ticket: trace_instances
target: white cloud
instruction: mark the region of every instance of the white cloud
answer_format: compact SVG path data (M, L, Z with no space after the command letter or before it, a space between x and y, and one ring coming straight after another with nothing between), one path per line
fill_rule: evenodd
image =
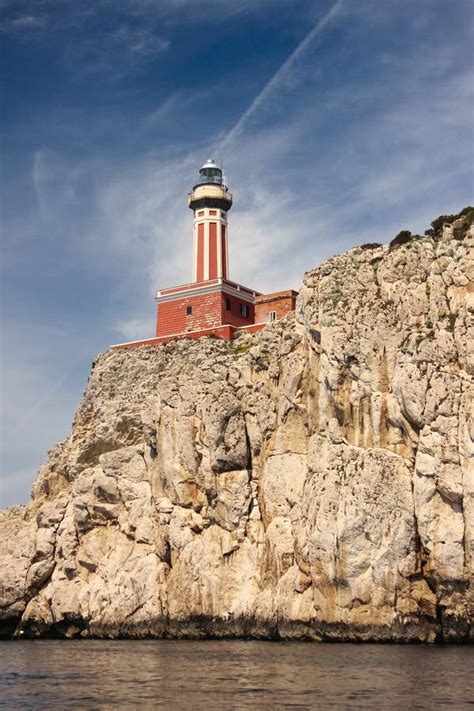
M182 91L176 91L169 96L155 109L147 115L144 121L144 128L152 128L160 125L163 121L172 117L174 111L178 110L186 102L186 94Z
M152 29L146 28L131 28L124 25L113 31L109 36L108 43L112 46L116 46L127 51L131 58L141 58L153 56L166 50L170 45L169 41L158 36Z
M36 28L42 26L44 23L44 19L41 17L33 15L25 15L14 18L11 22L11 26L15 28Z
M36 471L34 466L8 472L3 471L0 481L0 507L5 508L9 506L24 503L28 500L30 490Z
M47 450L58 440L65 437L69 432L74 412L85 381L91 358L86 344L81 342L81 337L74 328L67 330L63 325L53 326L44 321L36 324L31 320L25 323L4 314L2 321L2 406L0 426L1 454L1 497L3 506L26 501L37 469L45 459Z
M271 0L226 0L125 0L126 4L131 11L144 14L167 15L171 13L177 13L175 18L187 21L201 19L204 13L213 12L215 18L221 18L243 14L257 14L263 12L267 12L272 8L276 8L290 4L308 5L308 0Z
M153 318L133 318L135 319L125 320L119 319L114 323L114 327L118 334L122 336L125 342L143 339L154 335L152 328ZM151 302L149 305L151 313Z

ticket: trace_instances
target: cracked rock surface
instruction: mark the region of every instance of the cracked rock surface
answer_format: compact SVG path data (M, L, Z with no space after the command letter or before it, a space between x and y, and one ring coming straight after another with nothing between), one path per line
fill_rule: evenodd
M30 504L0 511L0 625L3 635L47 636L156 637L248 636L344 640L459 641L471 638L474 519L473 385L474 239L472 230L460 240L447 228L441 240L423 238L393 247L356 248L306 273L295 313L254 335L240 335L232 344L209 338L127 350L111 350L97 358L69 438L52 449L38 474Z

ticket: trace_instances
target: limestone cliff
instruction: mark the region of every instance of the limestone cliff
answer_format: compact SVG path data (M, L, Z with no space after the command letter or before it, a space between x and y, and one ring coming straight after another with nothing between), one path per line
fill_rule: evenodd
M69 439L52 449L35 482L31 504L1 512L1 623L4 634L87 636L216 636L293 637L341 640L466 640L471 635L474 516L473 431L468 429L473 390L472 322L473 318L473 233L461 219L437 235L416 239L404 234L390 246L365 245L333 259L306 274L295 314L253 336L243 335L231 344L211 338L132 350L112 350L97 358Z

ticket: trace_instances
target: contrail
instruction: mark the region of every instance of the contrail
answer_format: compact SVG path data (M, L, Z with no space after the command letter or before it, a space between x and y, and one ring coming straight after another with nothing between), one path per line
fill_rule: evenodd
M317 38L327 25L338 13L342 5L343 0L337 0L334 4L321 20L316 24L280 67L244 113L222 141L216 153L218 153L241 132L243 126L246 122L258 109L265 100L288 73L294 64L305 51L310 44Z

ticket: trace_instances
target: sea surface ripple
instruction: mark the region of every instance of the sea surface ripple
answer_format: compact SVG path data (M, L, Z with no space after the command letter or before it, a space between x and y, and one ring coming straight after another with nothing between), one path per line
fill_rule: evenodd
M148 641L122 641L94 640L72 641L30 641L0 642L0 708L9 710L76 709L207 709L368 709L461 709L474 707L474 648L462 646L407 646L360 644L326 644L293 642L152 640Z

